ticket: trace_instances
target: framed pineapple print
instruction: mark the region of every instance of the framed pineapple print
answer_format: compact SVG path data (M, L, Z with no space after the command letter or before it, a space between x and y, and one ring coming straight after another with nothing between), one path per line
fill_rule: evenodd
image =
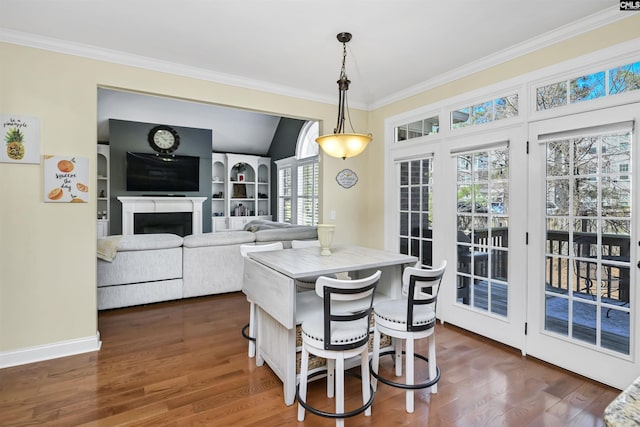
M2 149L0 149L0 162L7 163L15 163L36 164L40 164L40 124L38 118L18 115L14 115L0 114L0 133L2 137Z
M89 201L88 170L89 163L88 158L80 157L61 156L45 155L43 167L44 171L44 201L56 203L85 203Z

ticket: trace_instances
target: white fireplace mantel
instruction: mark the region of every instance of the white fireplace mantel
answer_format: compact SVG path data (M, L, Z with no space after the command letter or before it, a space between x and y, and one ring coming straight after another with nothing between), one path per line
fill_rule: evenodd
M161 213L184 212L192 212L192 234L201 234L203 222L202 217L202 206L207 197L164 197L142 196L121 196L117 199L122 203L122 235L130 235L134 234L134 213Z

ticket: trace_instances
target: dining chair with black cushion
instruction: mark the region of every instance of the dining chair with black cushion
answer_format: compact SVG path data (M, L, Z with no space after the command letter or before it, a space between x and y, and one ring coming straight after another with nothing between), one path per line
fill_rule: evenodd
M249 340L248 355L252 359L256 353L256 342L257 324L256 307L253 301L248 300L250 304L250 308L249 323L242 328L242 336ZM240 246L240 251L243 257L247 257L249 253L267 251L282 250L284 247L282 242L268 243L270 244L259 245L245 244Z
M320 276L316 282L315 292L322 297L323 311L314 318L306 319L302 324L302 345L300 378L297 392L298 406L298 421L304 421L306 409L314 414L336 419L336 426L344 426L344 419L364 412L366 417L371 414L371 405L373 401L373 392L370 383L368 341L370 328L369 318L372 312L374 293L382 272L378 271L369 277L351 280L343 280ZM331 398L335 396L335 413L327 412L315 408L307 402L308 381L314 377L326 372L320 371L308 375L309 354L327 359L326 377L327 381L327 396ZM363 406L345 413L344 407L344 386L345 360L356 357L360 358Z
M373 351L371 363L372 387L376 390L378 380L390 386L406 389L406 411L410 413L414 412L414 390L419 389L430 388L432 393L437 393L437 383L440 377L440 372L436 364L435 330L437 298L441 282L447 264L444 260L439 267L432 269L425 269L414 267L408 267L404 270L402 278L403 288L403 298L394 300L384 301L374 306L374 317L375 321ZM404 383L392 381L379 375L379 358L386 355L395 355L395 376L402 376L402 342L405 342L405 353L406 374ZM427 381L415 385L414 374L414 357L428 362L429 377ZM428 338L428 357L415 353L415 340ZM393 349L380 354L380 343L381 333L392 337Z

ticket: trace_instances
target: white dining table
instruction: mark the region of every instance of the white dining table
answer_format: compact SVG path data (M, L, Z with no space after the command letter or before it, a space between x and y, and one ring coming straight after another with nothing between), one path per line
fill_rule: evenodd
M243 292L257 307L256 365L262 366L264 361L283 382L285 404L290 405L294 403L297 379L296 366L296 326L305 313L297 312L297 308L301 310L300 296L296 288L296 279L347 272L352 279L365 277L381 269L382 275L376 290L376 297L400 299L402 270L406 266L418 263L418 257L364 247L344 245L332 248L330 256L320 256L320 248L315 247L250 253L244 260ZM322 301L318 299L318 310L322 309ZM303 310L309 310L308 304Z

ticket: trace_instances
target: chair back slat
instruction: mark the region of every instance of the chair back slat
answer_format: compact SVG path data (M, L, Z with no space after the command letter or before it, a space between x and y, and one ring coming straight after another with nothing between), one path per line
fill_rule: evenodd
M423 306L431 306L434 314L436 310L437 298L444 273L446 269L447 262L443 261L439 267L432 269L423 269L415 267L407 267L403 273L403 283L407 288L408 292L407 303L407 316L406 323L408 331L419 331L426 330L432 327L435 323L431 322L424 324L415 324L414 319L416 315L415 311Z
M351 280L344 280L320 276L316 282L316 293L323 297L324 350L346 350L360 347L368 342L369 334L369 320L373 307L374 294L381 276L381 270L366 278ZM342 330L346 328L357 331L362 338L355 341L340 343L335 334L336 330Z

